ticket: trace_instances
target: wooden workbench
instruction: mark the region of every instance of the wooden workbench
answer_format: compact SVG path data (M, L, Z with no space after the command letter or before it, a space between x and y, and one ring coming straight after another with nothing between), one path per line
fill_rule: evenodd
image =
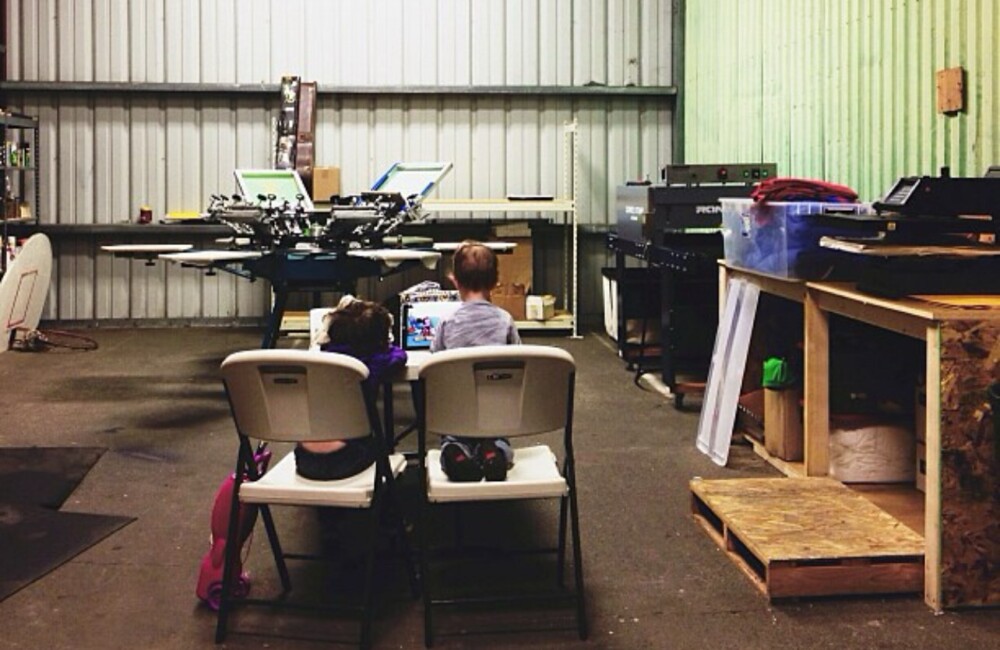
M783 469L788 475L827 476L829 468L829 315L836 314L925 341L927 390L926 419L927 472L924 500L925 602L935 610L956 606L1000 604L1000 571L996 570L1000 551L1000 477L994 452L992 422L987 403L987 387L1000 379L1000 310L994 297L983 298L980 305L927 298L887 299L866 294L845 283L809 282L780 278L720 264L720 292L725 292L728 279L744 279L764 291L803 304L805 356L804 381L804 463L785 463Z

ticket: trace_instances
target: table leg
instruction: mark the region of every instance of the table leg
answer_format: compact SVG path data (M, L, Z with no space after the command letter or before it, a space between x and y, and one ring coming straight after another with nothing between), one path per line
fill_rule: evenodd
M926 413L925 417L926 447L926 483L924 525L925 551L924 584L924 598L927 605L936 611L942 610L941 578L942 543L941 528L941 382L941 342L940 329L936 325L927 328L926 343Z
M271 349L275 347L280 332L280 328L288 297L288 291L285 289L274 288L274 303L269 316L261 346L262 349Z
M829 315L820 308L813 295L807 290L804 303L805 350L804 385L804 456L805 472L807 476L826 476L829 472Z
M622 251L616 250L615 255L616 289L614 297L616 303L617 337L617 341L619 356L628 363L626 347L626 327L627 319L624 310L624 306L625 302L623 296L625 289L625 256Z
M676 394L676 370L674 358L674 345L675 341L674 316L677 278L674 271L668 269L660 270L660 300L661 308L659 318L661 357L661 377L664 383L675 395L675 400L680 396Z
M385 441L388 451L391 455L395 450L394 408L393 397L393 382L390 380L383 382L383 422Z

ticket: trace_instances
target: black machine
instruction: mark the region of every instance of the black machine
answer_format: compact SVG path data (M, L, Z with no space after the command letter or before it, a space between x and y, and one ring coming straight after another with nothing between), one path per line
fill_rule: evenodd
M708 165L668 165L661 172L662 184L639 183L619 186L616 192L617 233L608 236L608 247L616 253L615 275L618 279L618 345L621 356L641 374L648 362L658 360L663 381L675 395L675 406L682 407L685 390L701 390L677 382L678 371L689 371L700 376L707 374L718 317L718 274L715 261L724 255L721 233L722 209L718 199L748 197L755 183L777 175L776 164L712 164ZM635 319L659 321L658 340L643 328L638 343L631 343L627 334L628 322ZM644 278L626 285L626 277L634 277L634 268L626 275L626 256L646 262ZM628 289L644 292L645 300L626 299L622 296Z
M721 223L721 207L718 199L747 197L753 184L776 175L776 164L758 165L672 165L664 167L661 173L664 183L655 185L644 183L619 186L616 192L617 235L620 239L634 243L661 246L665 235L682 234L717 233Z
M904 177L897 181L882 201L877 202L872 205L879 213L890 212L906 217L923 217L965 219L972 217L989 217L995 231L1000 223L1000 176L991 168L983 178L963 178L949 177L945 168L941 177Z
M1000 233L1000 169L992 166L984 177L951 177L946 167L938 177L925 176L900 178L881 201L873 203L878 215L842 217L860 229L859 238L846 242L822 242L825 247L853 253L849 261L862 290L892 297L917 294L1000 294L1000 247L995 240Z

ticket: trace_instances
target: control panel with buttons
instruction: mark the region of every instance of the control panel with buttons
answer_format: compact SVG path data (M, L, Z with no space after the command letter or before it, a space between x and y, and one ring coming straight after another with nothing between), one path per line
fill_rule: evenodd
M667 165L661 169L661 180L668 185L695 185L719 183L754 183L774 177L777 173L776 164L770 163L759 164L711 164Z

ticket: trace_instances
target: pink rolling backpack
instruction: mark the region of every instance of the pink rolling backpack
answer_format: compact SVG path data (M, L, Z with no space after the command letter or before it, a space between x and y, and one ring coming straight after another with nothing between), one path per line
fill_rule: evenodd
M232 474L223 481L216 492L211 517L210 549L202 559L196 590L196 596L213 610L218 610L222 591L229 519L236 474ZM239 504L238 543L241 548L251 534L257 519L258 509L256 505ZM236 598L244 598L250 593L250 576L242 570L242 558L238 554L235 566L232 596ZM271 457L271 451L262 446L258 448L254 456L258 477L266 471ZM244 476L243 481L251 480L248 476Z

